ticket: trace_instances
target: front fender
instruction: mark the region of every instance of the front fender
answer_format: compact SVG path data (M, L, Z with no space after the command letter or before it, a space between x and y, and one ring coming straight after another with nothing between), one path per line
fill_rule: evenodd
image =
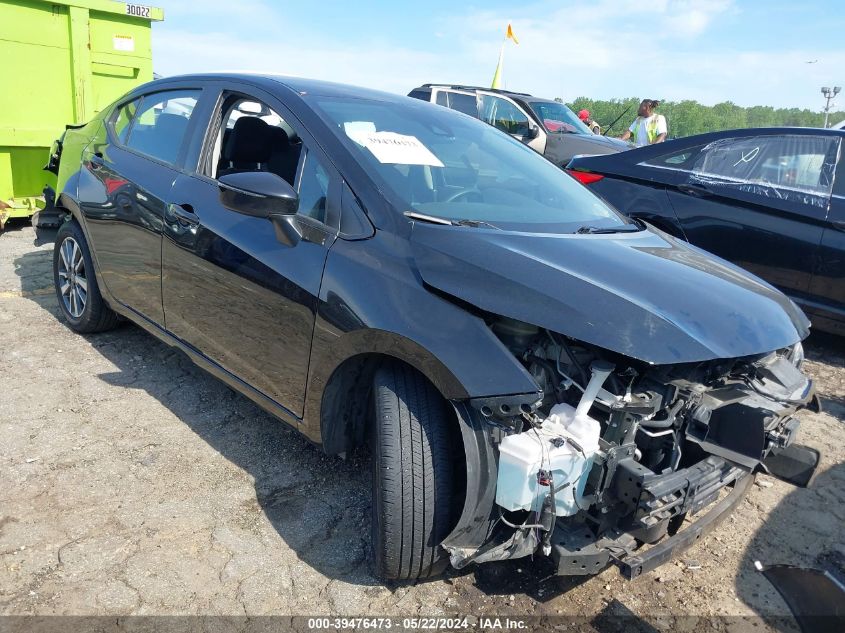
M324 269L313 339L302 431L314 441L322 444L320 418L322 395L336 369L346 360L364 354L378 354L397 358L420 370L448 400L456 400L516 394L539 394L539 387L526 370L479 317L427 289L414 268L406 239L378 231L373 239L352 242L339 240L332 246Z
M494 446L490 427L474 409L459 402L455 408L461 431L466 461L466 493L460 518L450 534L440 544L449 552L452 565L458 569L465 567L477 557L480 549L490 536L495 523L494 508L498 471L498 451Z

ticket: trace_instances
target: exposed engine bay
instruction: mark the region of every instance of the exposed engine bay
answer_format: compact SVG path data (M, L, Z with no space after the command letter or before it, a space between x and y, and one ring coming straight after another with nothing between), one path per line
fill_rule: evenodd
M803 407L817 408L812 381L801 372L802 344L757 356L671 365L653 365L601 349L527 323L500 317L490 322L490 327L527 369L543 391L540 400L532 404L485 403L479 411L495 429L499 452L493 537L470 557L452 556L455 566L532 555L540 552L553 558L561 575L593 574L614 562L631 578L666 561L678 547L671 547L645 561L634 552L645 544L659 543L676 534L685 520L714 505L723 516L740 500L754 473L767 469L763 462L790 447L799 423L794 414Z

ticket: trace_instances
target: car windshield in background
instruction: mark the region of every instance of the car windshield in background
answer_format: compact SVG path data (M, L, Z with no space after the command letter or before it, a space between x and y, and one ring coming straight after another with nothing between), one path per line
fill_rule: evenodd
M582 134L592 134L592 132L577 116L574 112L565 105L557 102L539 101L531 101L527 103L542 122L547 131L552 133L557 132L565 133L570 132Z
M400 103L314 96L311 104L338 134L341 140L371 173L375 174L404 210L451 221L465 221L503 229L551 233L574 232L584 228L632 230L631 223L557 167L518 141L484 123L446 109L413 102Z

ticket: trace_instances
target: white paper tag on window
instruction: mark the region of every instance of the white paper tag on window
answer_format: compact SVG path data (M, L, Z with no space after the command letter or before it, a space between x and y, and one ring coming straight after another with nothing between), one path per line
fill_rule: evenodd
M379 162L389 164L422 165L444 167L443 163L426 147L414 136L400 134L392 132L368 131L354 128L346 130L348 136L358 143L370 150Z
M343 123L344 130L348 136L357 142L356 136L365 135L372 132L373 134L376 130L374 122L364 121L348 121Z

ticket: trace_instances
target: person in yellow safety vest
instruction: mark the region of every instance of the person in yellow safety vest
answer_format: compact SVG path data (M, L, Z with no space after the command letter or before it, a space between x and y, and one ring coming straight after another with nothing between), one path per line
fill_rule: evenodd
M631 139L636 147L640 147L665 141L667 134L667 126L665 117L654 112L659 105L659 101L648 99L644 99L639 106L638 115L627 131L619 138L626 141Z

